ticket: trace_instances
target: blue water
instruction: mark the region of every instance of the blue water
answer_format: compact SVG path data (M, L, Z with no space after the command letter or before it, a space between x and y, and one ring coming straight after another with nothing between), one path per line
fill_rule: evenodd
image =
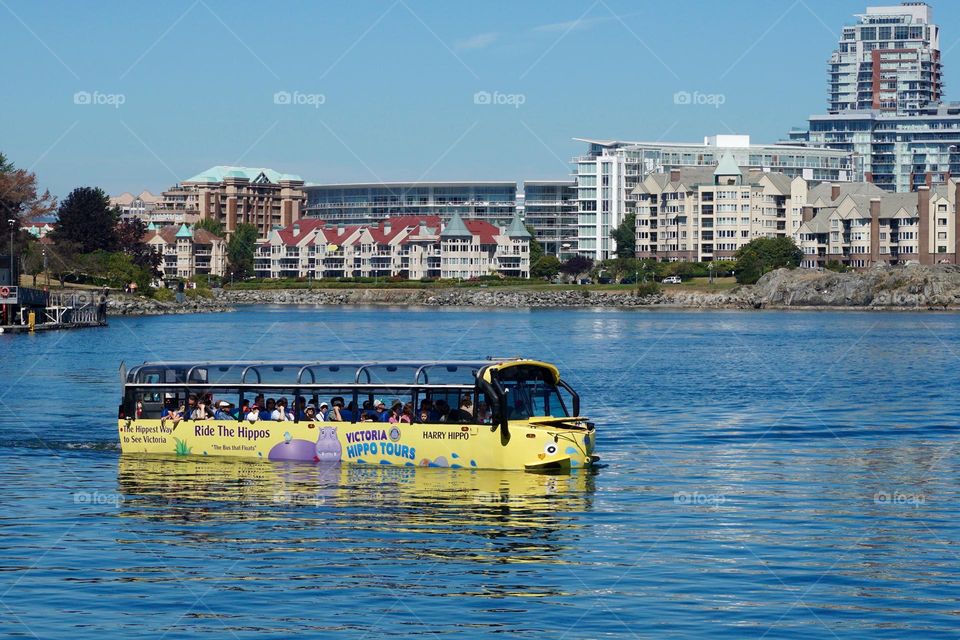
M110 328L0 338L0 636L52 638L156 637L433 636L781 638L878 637L956 637L960 624L960 471L956 382L960 365L960 315L855 313L322 309L266 308L219 315L111 320ZM554 361L583 398L583 410L599 424L598 449L606 466L595 475L562 477L440 469L319 469L309 465L120 458L114 442L119 363L151 359L217 359L472 358L489 354L530 356Z

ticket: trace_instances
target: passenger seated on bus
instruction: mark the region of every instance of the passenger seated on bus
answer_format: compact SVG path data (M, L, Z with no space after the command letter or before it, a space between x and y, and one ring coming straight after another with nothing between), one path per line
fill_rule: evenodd
M331 405L328 413L326 417L326 421L337 422L344 421L343 414L344 410L343 408L344 400L340 397L335 397L331 399Z
M266 401L263 393L258 393L255 397L253 403L260 409L265 408Z
M249 423L254 423L260 420L260 407L256 404L250 406L245 418Z
M206 408L201 406L199 399L196 394L190 394L188 397L187 405L185 409L184 419L191 420L201 420L206 418Z
M276 403L275 408L271 415L271 419L277 421L293 421L293 415L287 410L287 400L285 397L281 397Z
M443 423L448 422L448 418L450 411L449 404L443 398L436 400L435 406L437 417L436 421L439 423Z
M408 402L403 405L400 421L401 423L412 424L414 420L414 406L412 402Z
M451 411L447 418L447 422L454 423L468 423L473 422L472 401L469 396L463 396L460 401L458 409Z
M303 416L301 420L309 422L323 421L325 419L320 415L318 415L317 408L313 404L309 404L305 407Z
M213 417L213 407L208 405L205 397L202 396L197 398L196 408L193 413L192 418L194 420L206 420Z
M402 411L403 405L397 402L391 406L389 413L388 421L393 424L399 423L402 415Z
M326 402L321 402L317 411L317 418L322 421L328 420L329 404Z
M161 424L165 424L167 420L171 421L176 426L183 418L184 407L182 405L178 407L176 403L176 399L174 393L166 393L165 398L164 405L161 412Z
M217 420L231 420L235 419L233 413L232 415L233 404L225 400L221 400L216 403L213 418Z
M374 404L374 408L378 416L378 421L385 422L389 421L389 412L383 400L381 399L377 399Z
M294 408L293 406L292 409L293 414L297 416L297 418L301 420L305 419L305 409L307 405L306 397L305 399L303 396L298 396L295 400Z
M273 420L273 414L276 408L276 402L274 398L268 398L265 405L259 405L261 410L260 420Z
M250 402L248 399L244 399L241 404L240 407L233 412L233 417L238 420L245 420L250 410Z
M425 399L421 402L421 406L420 408L421 412L427 411L428 417L426 422L435 423L439 421L439 415L436 411L434 404L431 400Z
M418 419L418 423L422 424L426 424L430 422L429 413L426 409L422 409L419 413Z
M492 413L489 406L484 402L480 402L477 407L477 415L476 413L477 421L481 424L491 424L492 420Z
M369 409L362 412L360 422L379 422L379 417L373 409Z

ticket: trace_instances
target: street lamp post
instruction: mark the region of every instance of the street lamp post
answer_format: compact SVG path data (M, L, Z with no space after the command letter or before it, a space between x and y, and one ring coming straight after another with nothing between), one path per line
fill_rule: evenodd
M19 285L19 279L15 277L13 250L14 246L14 234L16 226L16 220L11 218L8 220L10 235L10 240L9 261L11 285L15 286Z

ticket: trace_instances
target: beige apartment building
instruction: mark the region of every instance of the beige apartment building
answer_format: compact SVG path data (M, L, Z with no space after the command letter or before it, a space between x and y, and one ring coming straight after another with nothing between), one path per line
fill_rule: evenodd
M482 220L464 220L456 213L445 224L439 216L398 216L370 225L345 225L325 222L315 218L306 218L273 232L258 245L255 257L256 276L263 278L399 277L408 279L435 278L466 279L499 274L510 277L529 277L529 253L530 235L516 215L509 226L501 228Z
M279 173L271 169L228 166L215 166L175 185L157 197L146 191L137 196L126 193L110 199L113 204L120 207L125 217L135 217L158 226L187 224L192 225L202 219L212 218L221 222L228 236L241 222L256 225L260 238L265 238L274 228L286 226L301 218L306 200L303 181L299 176Z
M850 267L863 268L879 264L902 264L914 262L927 265L960 263L960 238L957 233L960 223L960 181L952 177L946 184L930 187L922 186L914 193L889 193L869 183L858 183L842 186L825 184L811 191L801 213L803 221L797 233L797 240L804 253L803 267L821 267L830 262L837 262Z
M158 227L150 223L143 241L164 257L161 266L164 279L187 278L202 274L222 276L226 273L226 243L224 239L203 229L191 229L185 225L170 225Z
M647 176L632 192L637 201L636 226L636 255L640 258L651 258L663 261L706 261L732 259L740 247L756 237L792 235L800 225L800 211L791 207L794 194L807 188L804 178L791 178L782 173L745 169L738 166L731 155L725 153L716 167L687 167Z
M734 258L737 250L756 237L791 236L805 253L801 267L821 268L831 261L860 269L874 264L935 263L957 264L960 259L957 231L960 226L957 206L959 181L953 177L947 184L921 188L915 193L891 193L871 183L811 183L800 177L790 178L782 173L745 170L726 155L715 168L699 167L683 168L648 176L633 192L638 202L636 225L636 257L670 261L708 261Z

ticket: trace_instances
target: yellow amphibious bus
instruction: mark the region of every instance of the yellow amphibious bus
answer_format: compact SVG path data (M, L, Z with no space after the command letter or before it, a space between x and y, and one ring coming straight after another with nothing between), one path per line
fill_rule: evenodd
M119 411L119 438L123 453L234 457L305 462L527 470L564 472L595 465L595 425L580 414L580 397L561 377L556 366L535 360L517 358L473 361L276 363L258 362L148 362L122 371L123 396Z

